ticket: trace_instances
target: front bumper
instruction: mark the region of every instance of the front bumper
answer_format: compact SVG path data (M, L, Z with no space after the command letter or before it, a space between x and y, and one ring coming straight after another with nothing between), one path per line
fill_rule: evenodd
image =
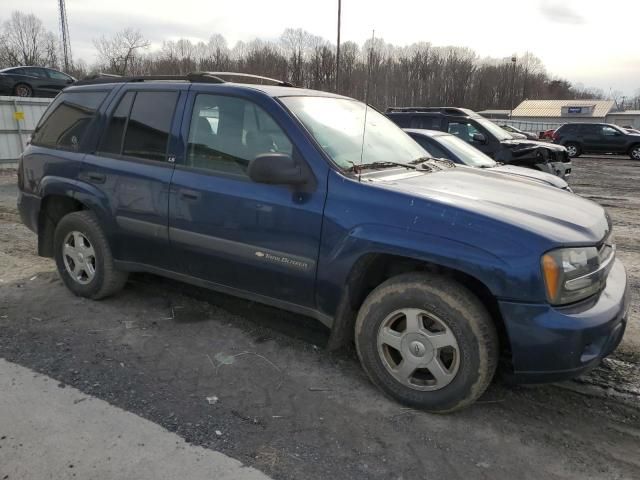
M628 291L626 271L621 262L616 259L608 277L606 287L598 298L586 300L578 305L559 308L544 304L530 304L502 301L499 304L509 339L512 356L512 371L507 374L508 378L517 383L543 383L563 380L576 377L594 367L605 357L615 350L623 336L627 321Z

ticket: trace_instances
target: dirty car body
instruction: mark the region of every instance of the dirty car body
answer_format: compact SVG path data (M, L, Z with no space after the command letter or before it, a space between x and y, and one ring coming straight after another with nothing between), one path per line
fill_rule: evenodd
M598 363L618 345L626 325L626 271L615 255L610 221L601 206L561 190L514 180L482 169L452 168L420 157L422 149L393 123L358 101L327 93L287 87L189 81L133 81L77 85L66 90L50 106L20 161L18 206L23 222L38 235L39 254L54 257L65 284L78 295L100 298L124 286L127 272L151 272L314 317L332 330L331 348L355 341L364 369L381 389L404 403L437 411L450 411L467 405L479 396L492 376L499 355L515 380L538 382L575 376ZM481 390L466 382L472 375L478 350L486 352ZM83 112L70 129L56 122L72 112ZM480 316L483 322L482 331L473 326ZM451 301L463 305L450 311Z

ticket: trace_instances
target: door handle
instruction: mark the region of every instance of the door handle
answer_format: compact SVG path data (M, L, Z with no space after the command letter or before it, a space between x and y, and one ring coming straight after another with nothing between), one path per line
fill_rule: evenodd
M198 192L191 190L186 190L184 189L180 191L180 196L185 199L188 200L195 200L199 199L200 195Z
M88 181L92 183L100 184L101 183L105 183L106 179L106 175L104 174L93 172L88 172L85 176Z

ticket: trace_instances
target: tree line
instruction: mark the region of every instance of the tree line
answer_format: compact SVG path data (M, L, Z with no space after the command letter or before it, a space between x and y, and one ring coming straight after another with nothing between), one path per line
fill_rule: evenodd
M302 29L286 29L277 40L238 41L232 48L221 34L212 34L208 41L193 42L188 39L166 40L159 49L151 50L150 43L139 30L128 28L111 35L95 38L93 42L98 58L91 66L80 60L74 62L72 71L66 72L78 78L101 73L124 75L175 75L196 71L231 71L255 74L286 80L303 87L337 92L366 101L379 108L390 106L464 106L475 110L490 109L508 109L526 99L587 99L604 98L604 93L598 89L583 88L549 74L539 58L528 52L516 58L482 58L470 48L435 46L428 42L420 42L407 46L395 46L379 38L368 40L361 46L351 40L340 44L340 74L336 83L336 45ZM56 36L45 29L40 19L31 14L13 12L0 31L0 67L19 65L37 65L57 67L61 64ZM627 106L640 108L640 94Z

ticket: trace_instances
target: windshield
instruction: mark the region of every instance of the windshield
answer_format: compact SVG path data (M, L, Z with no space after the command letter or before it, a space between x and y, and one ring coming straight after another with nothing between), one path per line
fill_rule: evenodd
M513 136L503 129L494 123L486 119L475 119L481 125L500 141L505 140L510 140L514 138Z
M304 125L330 158L341 168L348 169L355 165L391 162L407 164L429 154L394 123L372 108L358 101L347 99L328 97L298 96L300 97L284 97L280 99ZM363 130L366 111L366 129L363 139Z
M440 135L433 138L436 140L449 150L465 164L469 166L485 168L496 167L496 162L482 152L463 140L453 135Z

